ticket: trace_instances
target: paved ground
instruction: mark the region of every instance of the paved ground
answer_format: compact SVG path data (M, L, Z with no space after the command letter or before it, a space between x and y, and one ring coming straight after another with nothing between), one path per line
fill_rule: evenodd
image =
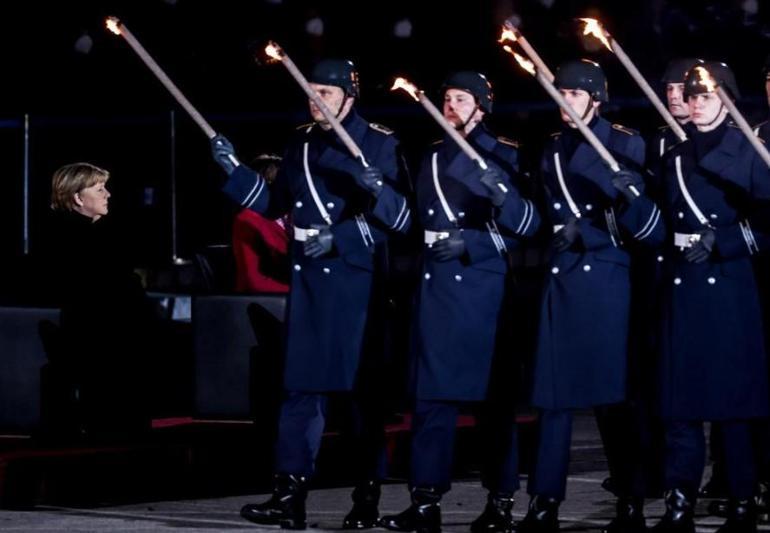
M93 508L53 507L39 507L30 512L0 511L0 531L15 532L169 532L189 529L199 532L276 530L272 528L259 528L240 519L237 513L242 504L264 500L265 495L245 495L224 498L180 501L168 501ZM597 433L591 417L585 415L576 420L573 447L573 471L568 486L568 498L561 508L562 530L575 532L596 531L611 518L613 511L613 499L600 485L606 474ZM448 532L468 532L470 523L483 507L485 494L478 480L457 480L442 503L444 530ZM349 488L333 488L313 491L308 499L308 518L311 530L337 530L350 505ZM408 505L408 496L404 483L395 482L384 487L381 505L382 513L399 512ZM698 531L715 531L719 520L705 516L705 502L698 507ZM647 510L650 525L662 512L662 501L649 500ZM520 491L514 513L520 519L526 511L526 494ZM770 531L770 526L761 526L762 531Z

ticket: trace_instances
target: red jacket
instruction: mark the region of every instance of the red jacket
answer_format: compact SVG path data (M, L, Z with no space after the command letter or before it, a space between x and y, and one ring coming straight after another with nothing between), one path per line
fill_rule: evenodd
M236 273L235 291L240 292L264 292L283 293L288 292L289 270L288 252L289 234L284 220L270 220L248 209L242 209L234 219L232 230L232 246L235 259Z

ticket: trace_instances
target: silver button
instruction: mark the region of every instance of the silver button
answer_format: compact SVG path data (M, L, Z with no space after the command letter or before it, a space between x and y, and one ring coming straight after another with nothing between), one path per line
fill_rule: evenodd
M554 209L558 210L561 209L562 206L561 205L559 202L555 202L553 205Z
M294 265L294 270L299 272L300 270L301 272L301 265L297 264Z
M712 220L716 220L718 218L717 214L713 213L709 215Z
M454 279L458 282L462 281L463 278L462 275L457 274L457 275L454 276Z
M714 285L716 281L717 280L713 277L709 277L707 280L707 281L710 285Z
M583 266L583 270L586 272L589 272L591 269L591 265L587 265L589 264Z
M464 218L465 216L465 212L459 212L458 215L459 218Z
M295 204L296 207L299 208L303 207L303 203L301 201L297 201Z
M330 273L330 269L328 267L324 267L323 270L323 271L325 274L329 274Z
M333 209L335 206L336 205L332 202L328 202L326 205L327 208L329 209Z
M559 269L558 267L554 267L551 269L551 273L555 275L559 273Z
M658 262L662 262L664 261L664 257L662 256L658 256L657 259Z
M682 281L681 278L677 277L673 279L673 281L675 285L680 285Z
M679 219L683 219L684 217L684 213L680 211L680 212L677 213L677 215Z
M429 273L425 273L424 276L425 279L428 280L431 278L431 274Z
M587 211L591 211L593 208L592 204L586 204L586 206L585 207Z
M434 210L429 208L427 212L429 216L433 216L434 214Z

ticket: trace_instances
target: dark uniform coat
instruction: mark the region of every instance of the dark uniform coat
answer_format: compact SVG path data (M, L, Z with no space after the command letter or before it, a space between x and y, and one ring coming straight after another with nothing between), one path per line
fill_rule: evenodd
M411 217L409 206L403 193L406 180L396 140L389 130L367 122L352 110L341 123L361 149L370 165L378 167L384 174L384 188L376 200L356 184L352 175L363 168L350 154L333 131L325 131L316 125L302 126L288 148L275 182L269 187L263 178L246 167L239 165L224 188L225 192L245 207L275 219L289 212L294 227L306 229L327 224L311 190L310 182L317 192L319 202L329 217L334 247L331 253L315 259L304 256L302 242L294 241L291 246L293 259L288 308L285 386L288 391L314 392L351 390L354 384L361 357L374 273L377 266L375 247L384 242L389 231L402 232L409 228Z
M671 243L666 258L664 273L664 303L661 338L661 411L664 418L679 420L710 420L748 418L768 415L767 373L757 288L752 270L751 257L769 245L768 235L753 221L763 216L757 209L757 201L770 198L770 173L740 130L731 125L723 125L724 134L716 146L697 159L693 141L688 141L674 148L666 157L666 187L665 212L672 232L692 234L703 227L685 199L678 180L682 179L695 203L714 229L716 235L715 252L701 264L687 262L682 252Z
M635 240L655 245L663 240L664 230L658 207L643 194L628 206L611 183L612 172L589 144L581 140L571 158L567 159L561 134L555 134L546 145L541 165L551 223L556 226L564 224L578 212L579 241L567 250L553 254L545 281L535 362L532 401L535 406L548 409L580 408L623 401L626 393L626 362L630 296L629 270L630 258L624 246L627 241ZM622 166L634 172L637 190L644 191L643 181L638 171L643 163L645 143L636 133L599 118L592 121L591 128Z
M476 126L466 138L490 165L499 169L509 193L501 208L494 208L479 180L478 165L462 152L454 141L446 139L434 145L423 160L416 184L417 208L421 225L425 230L438 232L460 229L468 252L462 258L441 262L434 260L427 244L424 249L424 261L412 336L412 354L414 358L414 383L416 397L421 400L445 400L474 401L483 400L486 395L507 271L507 251L515 244L514 237L532 235L539 226L539 216L532 202L519 196L517 149L511 142L496 139L482 126ZM457 223L451 221L440 201L436 180Z

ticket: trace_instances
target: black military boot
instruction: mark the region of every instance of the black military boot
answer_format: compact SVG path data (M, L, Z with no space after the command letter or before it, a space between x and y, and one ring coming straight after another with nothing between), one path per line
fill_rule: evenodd
M508 493L490 492L487 499L487 503L481 515L474 520L471 524L471 533L511 533L514 528L513 518L511 513L514 503L513 493Z
M618 498L616 505L616 516L607 526L602 529L602 533L641 533L647 531L643 510L644 503L643 498L624 498Z
M545 497L536 495L530 501L528 512L523 520L518 525L517 532L522 533L554 533L559 531L558 510L560 502L554 498Z
M380 526L390 530L423 533L441 533L441 518L440 505L441 495L435 488L414 488L411 497L412 505L404 511L396 515L383 516L379 522Z
M650 530L655 533L695 533L695 528L693 518L695 502L694 498L686 495L684 491L680 489L667 490L665 501L666 511L662 519Z
M368 481L356 486L352 493L353 507L343 520L342 529L366 529L376 527L378 523L379 514L378 509L378 505L381 493L379 481Z
M254 523L268 525L278 525L284 529L304 530L306 526L306 519L305 502L307 494L307 482L305 477L285 474L279 474L275 476L273 494L268 501L258 504L248 504L242 507L240 514L244 518Z
M738 500L730 499L727 520L717 531L717 533L757 533L756 516L756 510L753 500Z

